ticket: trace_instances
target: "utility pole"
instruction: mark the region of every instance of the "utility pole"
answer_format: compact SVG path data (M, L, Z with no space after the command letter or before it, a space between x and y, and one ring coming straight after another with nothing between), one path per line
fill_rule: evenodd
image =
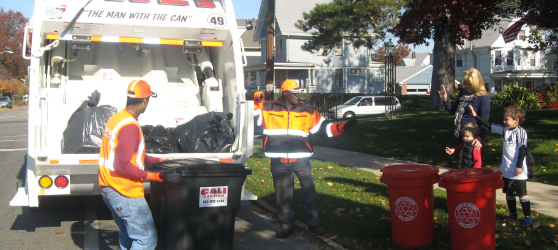
M266 78L265 99L266 101L273 100L274 90L274 55L273 51L274 47L274 41L275 7L275 0L267 0L268 5L267 20L266 19L267 25L267 29L266 52Z

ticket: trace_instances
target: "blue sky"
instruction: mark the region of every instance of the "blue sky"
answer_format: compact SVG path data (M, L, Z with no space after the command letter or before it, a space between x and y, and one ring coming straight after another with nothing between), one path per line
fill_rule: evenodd
M235 7L235 14L238 19L248 19L257 17L260 8L261 0L232 0ZM4 10L8 10L21 11L25 17L31 17L33 10L34 0L0 0L0 7L4 8ZM410 46L412 50L418 53L423 52L429 52L433 50L434 42L433 44L433 40L428 47L423 45L414 48Z

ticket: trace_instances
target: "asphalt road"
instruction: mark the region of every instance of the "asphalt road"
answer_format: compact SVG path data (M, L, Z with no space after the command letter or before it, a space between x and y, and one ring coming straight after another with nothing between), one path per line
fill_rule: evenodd
M72 196L68 197L54 196L41 197L40 206L37 210L26 207L12 207L8 204L19 188L24 186L26 164L27 142L27 130L28 108L16 108L12 110L0 110L0 172L4 178L0 183L0 216L0 249L118 249L118 229L112 218L110 213L100 196ZM295 250L314 249L319 249L299 235L283 239L277 239L272 236L279 227L270 217L247 201L243 201L236 218L233 250L254 250L259 249L276 250L291 249Z

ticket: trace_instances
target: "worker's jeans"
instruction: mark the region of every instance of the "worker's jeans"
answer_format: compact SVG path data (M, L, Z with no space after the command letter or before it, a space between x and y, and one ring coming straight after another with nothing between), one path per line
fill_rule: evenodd
M114 220L120 229L119 234L119 240L120 248L128 250L145 249L155 249L157 242L157 233L150 209L144 197L138 198L129 198L122 195L112 188L110 187L102 187L102 193L103 199L109 208L112 214Z
M312 177L310 161L306 158L298 159L296 162L290 163L281 162L279 158L271 158L271 170L273 178L276 196L277 208L277 217L282 230L286 230L293 229L294 223L294 206L293 202L294 182L293 173L297 176L300 182L303 201L306 207L306 222L309 227L317 226L320 224L319 219L319 213L317 195Z

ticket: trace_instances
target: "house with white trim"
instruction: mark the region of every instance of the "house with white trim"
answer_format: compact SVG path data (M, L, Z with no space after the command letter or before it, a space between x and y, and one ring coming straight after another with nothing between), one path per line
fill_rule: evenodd
M384 64L371 61L369 48L363 47L354 47L347 39L329 55L325 55L321 50L313 53L302 50L301 46L313 36L310 32L305 32L295 27L295 23L303 18L303 12L308 12L314 8L316 4L326 4L333 0L307 0L302 3L297 1L281 0L275 0L275 37L274 46L275 56L274 61L275 77L274 81L277 92L281 83L286 79L293 79L298 81L304 92L311 93L355 93L378 94L384 91ZM261 61L257 64L245 66L245 70L250 76L255 75L255 84L263 89L265 84L267 18L268 0L262 0L257 25L255 26L254 41L259 42L261 49Z
M556 82L558 75L556 69L556 56L552 57L552 54L534 50L533 45L528 43L527 38L530 34L530 30L527 25L523 26L521 30L514 41L506 44L503 39L501 32L520 18L516 18L512 20L502 20L495 28L483 31L481 38L473 41L465 41L465 45L456 47L456 68L455 75L456 81L460 82L463 74L467 69L474 67L478 69L481 73L487 89L491 94L495 94L505 86L515 83L528 90L533 90Z
M431 88L431 80L433 67L432 64L432 52L418 53L412 52L414 53L409 54L407 58L403 58L399 66L396 66L396 95L429 95Z

